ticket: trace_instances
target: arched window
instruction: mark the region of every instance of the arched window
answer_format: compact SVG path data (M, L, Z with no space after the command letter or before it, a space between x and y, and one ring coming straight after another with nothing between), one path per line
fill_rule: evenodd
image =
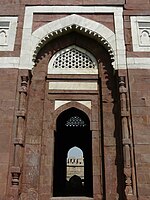
M148 30L143 30L141 33L140 38L142 46L143 45L149 45L150 43L150 32L149 34Z
M78 74L82 73L97 74L98 72L98 66L97 62L95 58L91 53L86 50L79 47L75 45L73 45L59 51L55 54L53 56L50 61L48 65L48 74L53 74L62 73L60 74L67 73Z
M77 49L77 47L71 47L73 48L68 48L68 51L63 52L59 55L58 56L55 60L53 64L53 68L96 68L96 65L95 60L94 62L92 58L89 57L92 57L85 53L84 51L84 54L83 51Z
M67 186L68 194L73 195L82 195L84 192L84 160L83 151L79 148L75 146L76 147L73 147L68 151L66 163L66 176Z
M3 31L0 31L0 45L4 45L7 44L7 35L5 30L1 30Z
M83 156L83 151L79 148L75 146L73 147L68 151L67 158L75 157L78 158L82 158Z

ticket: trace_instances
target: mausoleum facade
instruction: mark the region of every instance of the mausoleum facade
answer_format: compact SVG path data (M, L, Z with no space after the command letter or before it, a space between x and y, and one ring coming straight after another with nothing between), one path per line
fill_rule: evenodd
M0 5L0 117L0 200L113 200L150 200L150 194L150 2L146 0L120 0L116 1L108 0L71 0L60 1L56 0L23 0L1 0ZM83 153L80 158L68 157L69 153L72 148L76 148Z

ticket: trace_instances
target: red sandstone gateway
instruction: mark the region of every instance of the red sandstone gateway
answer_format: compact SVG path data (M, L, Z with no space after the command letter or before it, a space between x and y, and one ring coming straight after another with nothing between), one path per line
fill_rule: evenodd
M150 200L150 138L149 134L150 114L149 88L150 72L150 2L146 0L140 1L130 0L104 0L72 1L68 0L60 2L55 0L47 1L31 0L33 1L1 0L0 5L0 113L1 120L0 132L0 200L106 200Z

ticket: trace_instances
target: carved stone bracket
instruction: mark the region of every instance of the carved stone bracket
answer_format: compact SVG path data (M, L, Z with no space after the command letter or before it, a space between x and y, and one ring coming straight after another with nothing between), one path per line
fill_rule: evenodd
M127 200L131 199L131 196L134 197L133 182L132 177L133 179L132 168L132 159L133 161L131 150L132 152L132 141L130 123L130 117L128 105L127 94L127 90L124 76L120 76L122 77L119 77L119 90L120 96L121 112L122 130L122 141L123 147L124 165L125 184L125 193Z
M14 145L24 145L24 140L21 138L15 138L14 141Z
M16 114L18 118L19 117L25 117L26 113L26 110L18 110Z
M19 179L21 172L20 167L17 167L13 166L11 170L12 176L12 185L17 186L19 185Z
M29 76L21 76L21 81L22 79L21 86L19 92L22 93L27 93L28 77Z

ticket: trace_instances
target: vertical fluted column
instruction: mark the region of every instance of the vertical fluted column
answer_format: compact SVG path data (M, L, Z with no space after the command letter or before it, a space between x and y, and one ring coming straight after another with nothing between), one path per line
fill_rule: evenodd
M122 135L123 151L124 165L125 183L125 194L127 199L131 199L131 198L134 194L133 188L132 173L132 141L130 125L129 113L127 95L127 90L125 82L125 77L121 76L119 80L119 88L120 96L121 112L122 130Z
M23 152L25 133L25 124L27 100L27 92L28 80L28 76L21 76L21 85L19 91L19 100L18 109L16 114L17 120L16 136L14 139L14 158L12 170L12 185L15 186L19 186L19 179L21 172L22 165L23 159Z

